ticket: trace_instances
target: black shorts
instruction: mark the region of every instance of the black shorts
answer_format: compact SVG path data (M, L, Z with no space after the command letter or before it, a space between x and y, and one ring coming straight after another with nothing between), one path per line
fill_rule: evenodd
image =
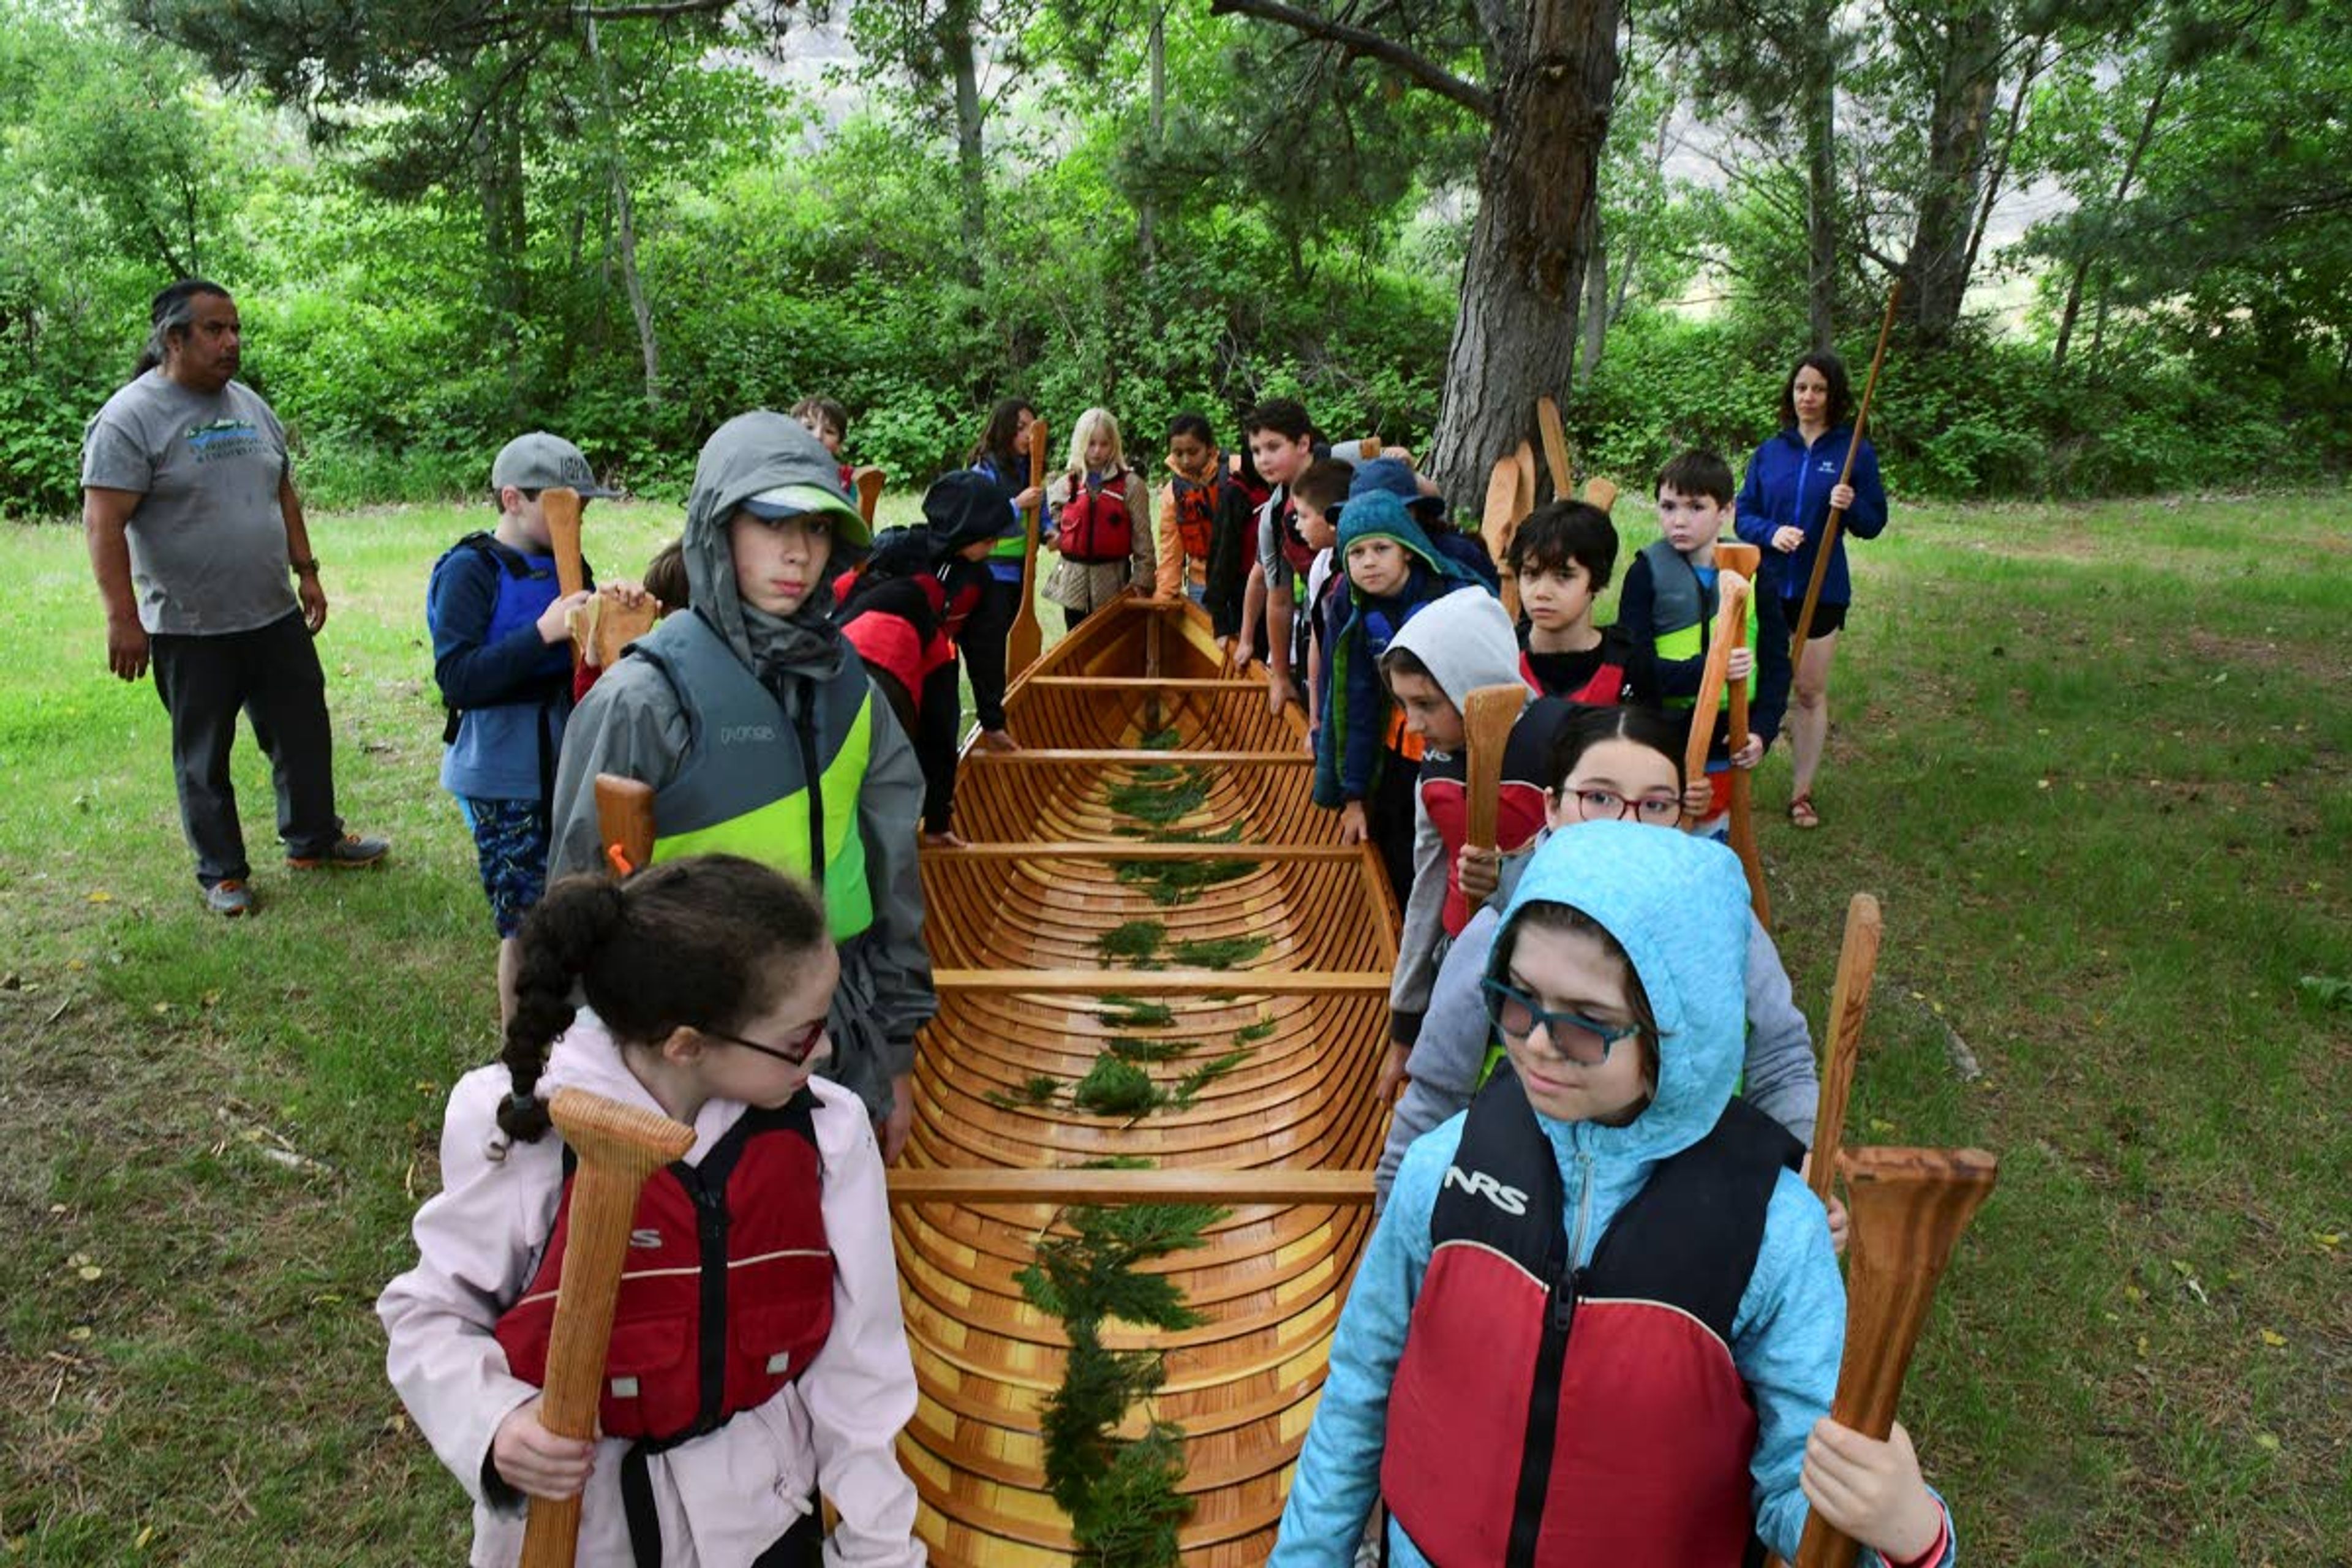
M1816 603L1813 619L1807 634L1809 637L1825 636L1841 630L1845 624L1850 605L1844 603L1833 603L1824 600ZM1801 617L1803 602L1801 598L1783 599L1783 608L1785 622L1792 636Z

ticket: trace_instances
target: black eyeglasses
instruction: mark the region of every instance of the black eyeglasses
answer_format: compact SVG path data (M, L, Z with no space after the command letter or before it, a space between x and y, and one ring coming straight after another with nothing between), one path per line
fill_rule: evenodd
M796 1067L804 1065L816 1047L826 1028L826 1019L819 1018L804 1027L789 1047L772 1047L714 1029L698 1027L698 1033L741 1047Z
M1497 1029L1513 1041L1525 1041L1539 1023L1545 1027L1553 1049L1570 1061L1586 1066L1605 1064L1613 1044L1641 1033L1638 1025L1610 1026L1575 1013L1547 1011L1528 994L1490 977L1481 982L1488 1016Z

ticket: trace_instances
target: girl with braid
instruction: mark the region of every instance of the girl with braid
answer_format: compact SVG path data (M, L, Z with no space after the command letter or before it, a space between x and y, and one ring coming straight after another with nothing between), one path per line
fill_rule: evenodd
M450 1096L441 1149L443 1188L415 1218L419 1261L380 1298L391 1380L421 1431L475 1501L474 1565L514 1563L520 1554L527 1498L582 1497L581 1563L814 1565L823 1533L819 1490L839 1515L824 1559L827 1564L917 1568L916 1495L893 1450L917 1397L890 1246L882 1160L858 1098L814 1074L831 1054L824 1026L840 967L814 889L748 858L709 855L664 862L624 881L591 875L558 881L522 925L517 1003L500 1064L467 1074ZM537 1419L555 1298L563 1266L572 1161L550 1127L548 1099L567 1085L672 1117L696 1132L689 1153L649 1180L635 1212L593 1442L551 1435Z

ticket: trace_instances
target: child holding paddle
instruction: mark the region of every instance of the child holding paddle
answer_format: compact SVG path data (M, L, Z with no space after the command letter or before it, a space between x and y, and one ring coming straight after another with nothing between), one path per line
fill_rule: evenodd
M916 1408L879 1156L856 1097L811 1074L827 1059L826 1018L839 971L815 889L750 860L716 855L660 865L619 882L600 875L559 881L521 929L519 1003L500 1064L469 1072L451 1092L441 1147L442 1190L415 1217L418 1264L388 1285L376 1307L389 1339L387 1373L419 1429L475 1501L473 1564L517 1562L530 1499L583 1498L579 1563L811 1563L823 1528L818 1489L840 1514L826 1560L877 1567L919 1564L915 1491L895 1458L895 1435ZM548 1101L563 1086L662 1114L694 1131L686 1159L654 1174L637 1203L593 1441L555 1436L539 1422L555 1295L564 1272L575 1164L549 1130Z
M1510 1060L1467 1111L1414 1145L1355 1275L1271 1560L1276 1568L1348 1564L1374 1499L1386 1502L1391 1563L1738 1563L1752 1537L1792 1561L1809 1509L1898 1565L1954 1563L1951 1525L1901 1428L1874 1442L1829 1418L1847 1312L1822 1206L1798 1178L1799 1142L1731 1094L1741 1058L1740 973L1750 911L1738 858L1699 838L1602 820L1555 837L1536 852L1507 910L1481 988Z
M1540 832L1548 837L1598 820L1629 820L1674 833L1690 804L1683 773L1684 726L1679 718L1640 707L1593 708L1543 700L1531 705L1512 734L1503 768L1507 803L1528 771L1519 760L1530 747L1542 752L1533 783L1542 794ZM1498 817L1498 839L1509 852L1497 858L1470 851L1458 858L1459 882L1468 911L1434 976L1407 1066L1410 1079L1392 1119L1375 1184L1383 1194L1412 1141L1464 1109L1503 1056L1491 1036L1478 994L1498 923L1497 902L1526 865L1528 842L1517 829L1517 810L1507 805ZM1743 984L1747 1032L1740 1070L1740 1093L1810 1147L1819 1098L1819 1073L1808 1026L1769 935L1750 912ZM1843 1234L1843 1209L1832 1210L1833 1233Z
M615 493L598 485L586 457L571 442L543 430L517 437L501 448L491 467L491 489L499 515L493 531L467 533L433 564L425 610L433 646L435 677L446 710L440 783L456 799L475 842L478 871L499 943L496 981L502 1025L513 1013L516 933L544 888L550 851L550 804L562 737L574 701L575 678L570 649L569 616L593 596L593 579L583 560L583 588L563 594L541 490L569 487L586 503Z
M605 863L593 795L596 775L611 773L654 787L655 860L719 850L745 854L821 884L844 969L832 1030L835 1079L859 1092L880 1126L886 1157L895 1158L907 1135L914 1035L937 1008L924 942L917 835L926 787L922 767L891 706L831 617L837 552L866 544L865 521L839 489L830 454L795 421L761 409L730 419L704 445L688 498L683 546L692 608L665 618L602 679L574 711L557 771L551 872L589 871Z
M1671 710L1691 711L1699 692L1717 608L1715 545L1730 515L1733 483L1727 463L1712 452L1694 449L1677 456L1659 472L1655 489L1662 537L1642 550L1629 569L1621 595L1617 626L1634 648L1646 655L1659 700ZM1731 798L1729 769L1754 769L1778 731L1790 690L1788 635L1775 594L1755 593L1748 600L1746 644L1730 654L1729 679L1712 723L1706 771L1715 794L1700 831L1720 837L1727 830ZM1748 742L1735 752L1729 745L1729 683L1745 680L1749 697Z

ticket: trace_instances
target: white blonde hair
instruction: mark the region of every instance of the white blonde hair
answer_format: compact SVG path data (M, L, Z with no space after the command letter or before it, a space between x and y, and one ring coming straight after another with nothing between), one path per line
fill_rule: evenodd
M1086 410L1074 424L1067 458L1068 467L1074 472L1083 475L1088 470L1087 448L1098 426L1108 437L1112 451L1107 470L1117 472L1126 467L1121 432L1116 417L1106 408L1097 406Z

